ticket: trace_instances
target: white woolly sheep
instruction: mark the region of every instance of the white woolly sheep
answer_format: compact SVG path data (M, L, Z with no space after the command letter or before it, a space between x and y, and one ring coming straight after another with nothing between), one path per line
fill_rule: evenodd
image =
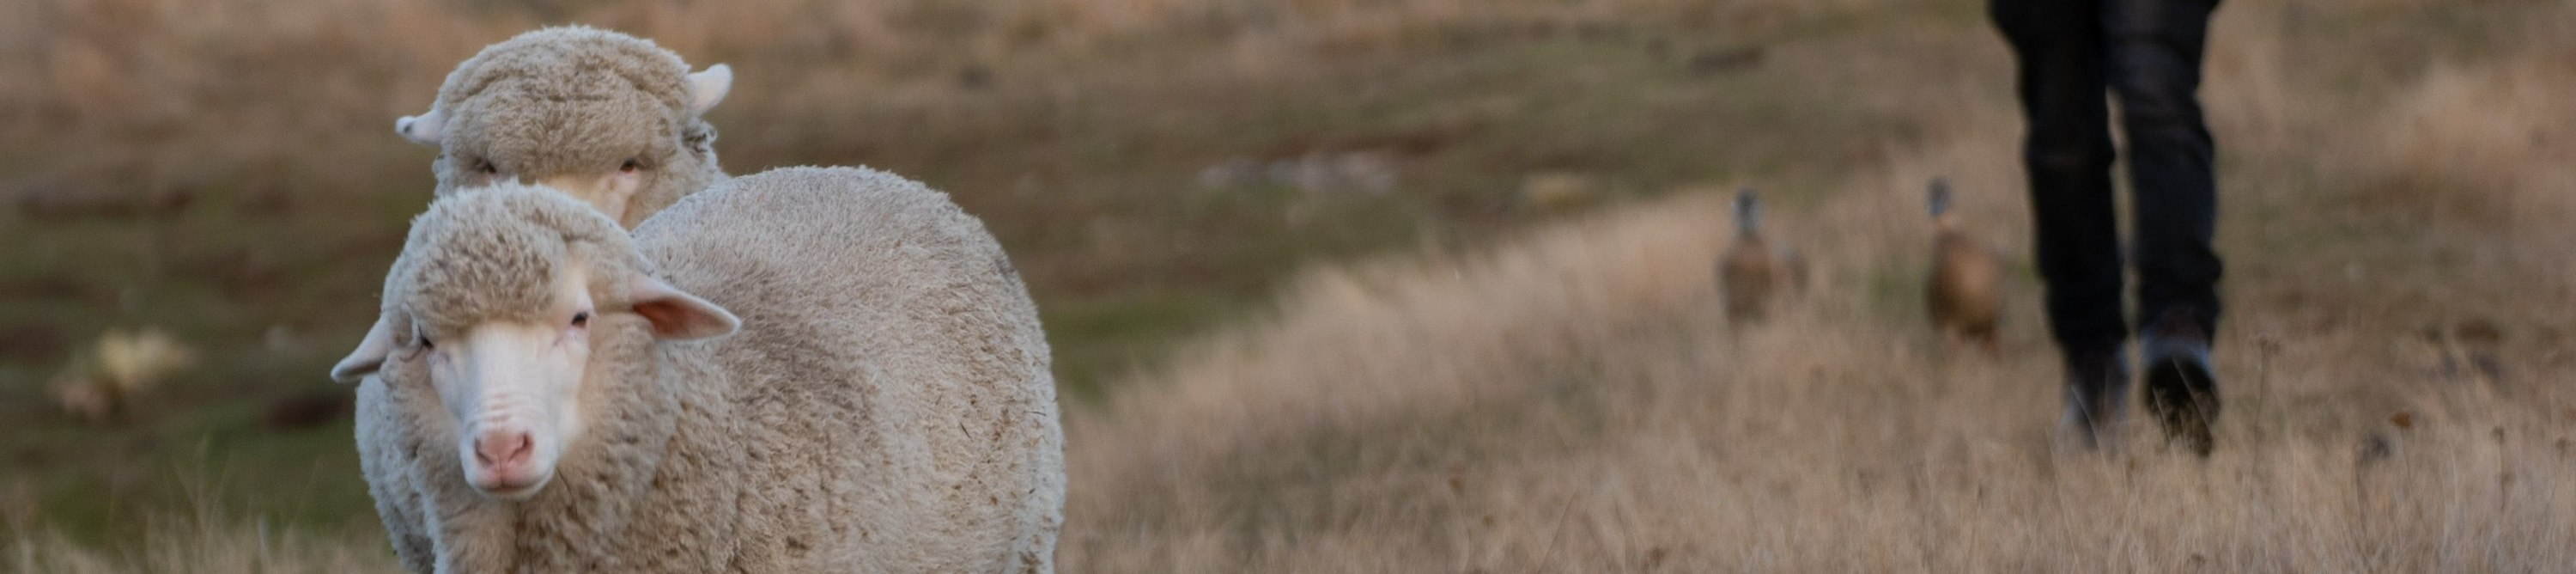
M585 205L538 186L507 184L445 196L418 218L386 282L379 322L331 375L359 381L357 441L371 491L401 560L417 572L1049 572L1062 517L1065 470L1049 353L1033 304L1003 252L981 225L935 190L883 172L848 168L791 168L735 179L676 204L629 234Z
M433 166L440 195L503 181L530 180L566 192L631 227L688 194L708 188L725 178L712 147L716 131L699 116L725 98L732 80L730 68L719 63L693 75L681 57L646 40L611 31L576 26L540 29L488 47L464 62L446 78L430 111L396 120L396 132L411 141L443 149Z

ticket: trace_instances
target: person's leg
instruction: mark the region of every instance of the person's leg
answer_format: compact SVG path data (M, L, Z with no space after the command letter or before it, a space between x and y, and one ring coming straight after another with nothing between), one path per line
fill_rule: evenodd
M2036 230L2036 259L2045 284L2050 327L2067 360L2067 419L2082 433L2079 438L2089 447L2098 432L2115 422L2124 403L2127 381L2123 346L2128 328L2122 315L2122 267L2110 170L2114 155L2108 125L2106 72L2098 6L2095 0L1993 0L1989 11L2012 49L2019 67L2018 92L2028 126L2023 154Z
M2142 329L2169 311L2178 311L2202 329L2214 329L2220 308L2216 288L2222 264L2212 247L2215 225L2214 143L2206 127L2197 98L2207 25L2216 0L2108 0L2103 16L2113 86L2121 104L2121 120L2129 142L2130 174L2134 189L2135 254L2139 275L2139 309Z
M2134 189L2135 253L2139 277L2140 332L2150 407L2157 411L2170 433L2204 455L2211 446L2208 426L2218 410L2215 383L2206 354L2220 311L2216 286L2222 266L2212 246L2215 224L2214 146L2196 98L2208 22L2217 0L2107 0L2102 13L2112 86L2121 104L2121 120L2130 145L2130 174Z

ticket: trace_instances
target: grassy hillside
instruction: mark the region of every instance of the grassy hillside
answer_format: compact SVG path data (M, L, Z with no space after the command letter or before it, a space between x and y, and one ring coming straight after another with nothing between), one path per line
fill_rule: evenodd
M2028 271L2007 57L1974 2L1086 1L623 4L583 2L47 2L0 9L0 72L49 81L0 83L0 296L0 532L20 540L0 561L21 570L176 569L191 556L266 556L224 568L337 570L381 557L343 422L311 430L262 430L266 402L330 386L319 374L363 329L404 220L427 199L429 153L385 134L389 118L424 108L445 69L478 47L542 22L585 21L653 37L698 63L732 62L741 82L713 116L732 172L803 163L872 164L944 187L1001 235L1038 293L1068 390L1074 489L1062 559L1070 570L2090 570L2525 570L2570 562L2576 406L2565 390L2563 254L2576 171L2566 166L2571 8L2559 2L2229 2L2221 12L2205 95L2220 140L2230 322L2220 338L2228 404L2218 457L2204 463L2166 453L2143 428L2114 455L2064 455L2052 446L2057 378ZM1920 185L1936 174L1960 183L1963 209L2021 268L2000 359L1946 357L1919 323ZM1718 321L1707 264L1727 239L1719 193L1747 183L1770 191L1774 228L1818 263L1817 288L1776 325L1735 333ZM49 407L44 380L105 328L140 323L172 328L202 356L120 423L84 426ZM1524 192L1538 182L1574 182L1576 200ZM1371 177L1312 177L1319 164Z

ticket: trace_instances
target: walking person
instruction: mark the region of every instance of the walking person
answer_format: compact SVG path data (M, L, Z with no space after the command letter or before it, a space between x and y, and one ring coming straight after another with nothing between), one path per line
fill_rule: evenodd
M2214 146L2196 97L2208 24L2218 0L1991 0L1990 13L2016 56L2019 98L2028 124L2024 152L2036 232L2036 259L2045 284L2050 327L2065 359L2065 424L2083 446L2092 447L2121 420L2128 390L2127 318L2123 312L2123 255L2117 228L2111 169L2115 155L2107 97L2116 97L2129 155L2139 339L2147 404L2171 439L2205 457L2214 446L2210 428L2220 407L2208 350L2221 311L2216 288L2222 265L2212 246L2215 226Z

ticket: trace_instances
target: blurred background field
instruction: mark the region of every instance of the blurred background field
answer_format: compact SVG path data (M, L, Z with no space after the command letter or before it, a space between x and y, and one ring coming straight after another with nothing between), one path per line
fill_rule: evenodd
M2203 94L2221 149L2222 252L2231 258L2220 366L2229 383L2218 456L2205 463L2169 454L2144 432L2110 456L2063 455L2052 448L2057 377L2028 263L2009 58L1975 0L1126 0L609 2L522 0L26 0L1 7L0 135L0 542L0 570L345 571L385 559L328 366L364 332L405 221L428 200L430 151L391 136L391 118L424 110L447 70L482 46L545 23L582 22L649 37L698 64L732 63L738 84L711 116L729 172L802 164L868 164L929 182L984 219L1011 251L1043 308L1064 389L1074 485L1061 560L1076 571L2092 570L2553 571L2576 563L2576 400L2570 400L2568 218L2575 217L2576 3L2532 0L2230 0L2219 10ZM1921 185L1935 175L1960 183L1962 210L2017 266L2001 359L1947 358L1920 321ZM1817 287L1774 325L1734 332L1717 316L1709 264L1729 238L1721 196L1747 184L1766 190L1774 232L1817 262ZM100 340L167 334L187 355L92 420L61 404L58 380L99 378Z

